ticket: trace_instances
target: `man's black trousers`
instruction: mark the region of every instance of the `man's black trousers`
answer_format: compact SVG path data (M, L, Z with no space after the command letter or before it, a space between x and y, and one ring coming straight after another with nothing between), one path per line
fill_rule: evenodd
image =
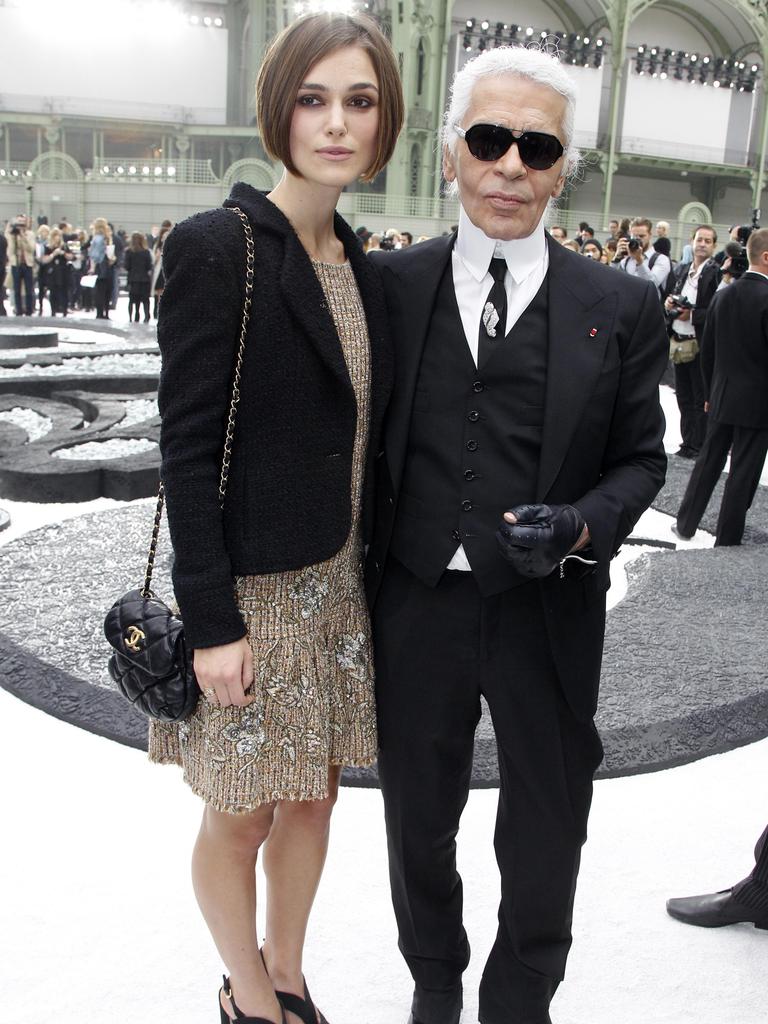
M704 445L694 466L677 517L677 528L684 537L694 536L731 450L731 464L721 504L716 531L716 546L740 545L744 529L746 517L757 489L768 449L768 431L722 423L710 418Z
M603 753L593 722L577 721L566 704L553 666L538 585L533 582L490 598L482 598L470 573L446 572L435 589L428 587L390 557L374 612L380 752L379 773L385 805L393 901L399 930L399 945L415 980L414 1017L425 1024L444 1024L453 1019L461 997L461 976L470 956L462 919L462 883L456 869L455 840L470 784L474 735L484 695L491 713L498 747L500 787L494 846L502 880L496 939L484 969L480 990L481 1024L547 1024L549 1002L563 974L570 944L573 898L592 791L592 779Z
M674 364L675 394L680 413L680 426L682 446L693 452L698 452L703 445L706 428L706 415L704 409L705 396L699 356L697 355L691 362Z

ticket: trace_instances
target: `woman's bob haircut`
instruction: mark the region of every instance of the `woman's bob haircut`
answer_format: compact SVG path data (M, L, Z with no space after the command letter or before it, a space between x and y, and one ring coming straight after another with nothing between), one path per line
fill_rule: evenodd
M389 42L372 18L361 14L352 15L317 13L299 18L283 30L273 41L268 49L258 75L256 86L256 105L258 122L264 147L269 156L282 162L288 172L299 175L290 155L290 127L300 87L310 69L318 62L339 49L351 46L361 46L369 56L378 79L379 103L378 145L373 163L361 177L366 182L373 180L391 158L404 120L404 102L397 62Z

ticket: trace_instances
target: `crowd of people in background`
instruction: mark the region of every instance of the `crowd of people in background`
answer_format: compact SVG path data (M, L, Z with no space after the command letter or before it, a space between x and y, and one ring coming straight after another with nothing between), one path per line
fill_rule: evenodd
M128 290L130 320L138 322L142 311L145 324L157 318L159 300L164 285L162 258L164 241L173 226L169 219L145 232L133 232L129 238L122 228L116 228L105 218L96 218L88 229L73 226L64 218L55 227L41 221L35 230L26 214L19 214L7 222L0 238L0 315L8 315L5 303L9 292L13 297L13 310L17 316L44 315L46 299L52 316L66 316L73 311L94 312L97 319L110 319L110 311L116 308L123 276Z

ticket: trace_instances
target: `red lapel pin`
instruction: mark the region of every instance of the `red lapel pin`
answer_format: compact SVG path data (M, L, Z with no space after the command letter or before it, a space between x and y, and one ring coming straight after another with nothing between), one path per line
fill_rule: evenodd
M590 337L594 338L597 334L598 333L597 329L593 327L590 332Z

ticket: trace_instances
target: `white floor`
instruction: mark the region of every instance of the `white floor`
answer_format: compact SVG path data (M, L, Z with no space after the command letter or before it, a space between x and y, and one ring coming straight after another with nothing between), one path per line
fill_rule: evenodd
M4 824L0 855L0 1019L4 1024L106 1022L120 1024L212 1024L217 1020L214 1002L220 966L194 905L186 864L201 810L174 768L149 765L143 755L50 718L0 691L0 772L4 781ZM570 970L552 1008L556 1024L765 1024L767 934L745 925L714 931L685 927L665 915L664 898L726 887L751 869L751 848L765 824L768 801L768 741L666 772L598 783L578 889ZM388 895L381 801L377 791L343 789L336 812L330 856L311 924L305 965L313 994L332 1024L406 1024L411 985L398 953ZM466 921L474 956L465 978L465 1022L476 1021L478 980L494 929L498 887L491 843L497 793L472 791L459 836L459 858L465 882Z
M211 1024L219 1019L214 1001L221 967L193 902L187 862L200 814L199 802L183 787L177 769L150 766L144 755L59 722L0 691L0 776L4 781L4 813L0 860L0 1024L107 1022L111 1024ZM552 1007L555 1024L765 1024L768 934L745 925L714 931L686 927L667 918L664 899L726 887L751 870L753 845L768 818L768 740L668 772L598 782L578 890L569 973ZM311 924L305 965L313 994L333 1024L405 1024L410 1000L410 980L397 951L387 883L381 799L377 791L343 789L335 815L331 853ZM465 915L474 957L465 977L465 1023L477 1020L477 984L494 931L498 888L492 845L496 792L472 791L459 836L459 859L465 883ZM85 505L47 506L0 501L14 519L0 544L52 520L118 504L106 500ZM640 525L640 534L674 540L668 519L650 512ZM663 388L668 417L667 450L676 450L674 397ZM711 538L700 532L690 545L711 545Z

